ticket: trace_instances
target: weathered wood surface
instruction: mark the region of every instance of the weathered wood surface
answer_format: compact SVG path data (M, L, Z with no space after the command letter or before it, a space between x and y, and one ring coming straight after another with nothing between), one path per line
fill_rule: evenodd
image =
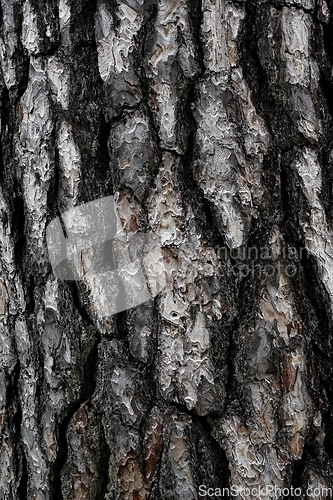
M0 56L1 60L0 275L0 500L120 499L129 500L192 500L200 498L200 485L215 488L302 487L302 498L311 498L307 487L333 487L332 353L333 277L333 144L333 2L324 0L247 1L197 0L1 0ZM84 282L57 281L50 265L45 236L47 224L58 215L81 204L109 195L117 198L118 228L121 232L152 231L161 238L168 282L156 299L116 316L101 318L96 313ZM261 498L278 498L269 492Z

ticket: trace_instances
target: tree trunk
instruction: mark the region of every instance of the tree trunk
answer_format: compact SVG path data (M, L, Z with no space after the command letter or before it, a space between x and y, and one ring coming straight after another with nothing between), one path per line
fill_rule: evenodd
M332 353L333 285L333 100L333 0L219 1L215 0L1 0L1 110L0 271L0 500L120 499L129 500L192 500L202 498L326 498L333 486ZM50 221L75 207L111 195L116 198L118 233L146 232L159 236L168 282L154 299L110 317L98 314L86 282L59 280L51 267L45 232Z

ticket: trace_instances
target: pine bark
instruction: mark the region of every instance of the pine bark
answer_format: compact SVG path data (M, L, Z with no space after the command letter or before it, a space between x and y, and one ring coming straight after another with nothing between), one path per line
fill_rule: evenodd
M301 488L303 499L311 499L310 488L319 488L317 498L325 498L325 488L333 488L332 351L333 278L333 100L333 0L273 0L269 1L179 0L0 0L1 7L0 297L0 500L114 500L192 500L202 498L203 488L240 488L235 498L255 499L254 488L270 486L288 490ZM124 233L151 232L160 237L167 274L167 285L155 299L111 317L98 316L85 281L59 281L51 268L46 241L46 227L55 217L82 204L111 195L117 200L118 229ZM266 491L260 498L278 498L279 494Z

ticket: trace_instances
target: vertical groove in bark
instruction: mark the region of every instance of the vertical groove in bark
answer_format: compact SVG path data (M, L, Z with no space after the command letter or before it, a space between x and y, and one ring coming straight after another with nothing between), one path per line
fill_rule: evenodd
M302 487L304 495L308 486L333 487L332 429L332 314L333 310L332 171L332 1L320 0L231 1L223 0L115 0L77 1L0 0L1 132L0 171L0 500L103 499L198 499L200 487ZM53 218L86 202L114 194L118 231L125 237L148 230L160 238L167 275L166 287L155 299L112 317L99 317L87 276L78 283L57 280L50 267L44 229ZM119 265L126 262L126 254L119 256ZM88 262L88 252L82 251L82 260ZM268 265L274 274L265 274Z

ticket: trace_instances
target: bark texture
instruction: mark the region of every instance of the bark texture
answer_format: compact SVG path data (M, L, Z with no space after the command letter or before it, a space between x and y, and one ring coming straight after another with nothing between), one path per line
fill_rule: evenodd
M214 488L301 487L304 500L312 498L306 488L333 488L333 391L332 387L333 267L333 0L58 0L1 0L0 51L1 64L0 251L0 500L199 500L200 484ZM156 299L114 316L102 318L97 314L86 282L57 281L50 265L45 236L47 224L61 213L109 194L117 199L118 232L129 233L149 231L160 237L168 279L166 286ZM233 498L257 498L243 492ZM278 498L269 492L261 498Z

